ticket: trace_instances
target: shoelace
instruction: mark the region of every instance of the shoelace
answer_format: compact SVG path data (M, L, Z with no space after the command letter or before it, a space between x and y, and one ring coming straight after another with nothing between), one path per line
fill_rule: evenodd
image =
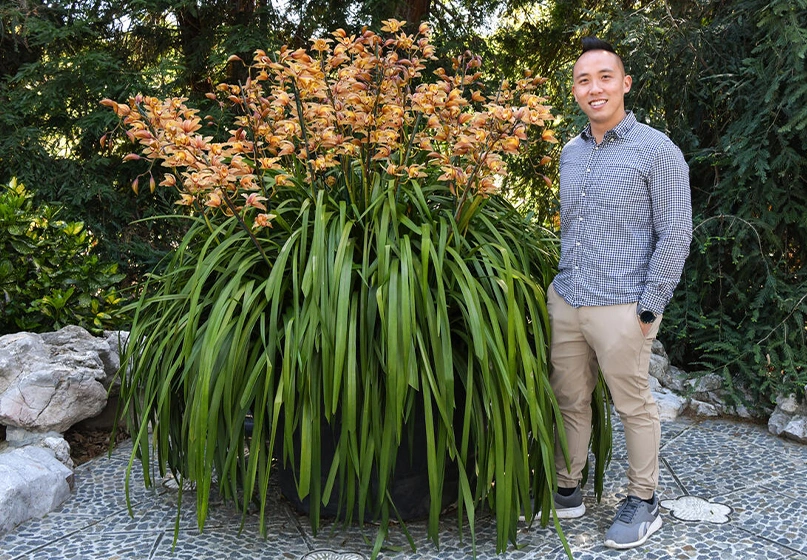
M625 523L631 523L642 501L638 498L629 495L626 499L622 507L619 512L618 519Z

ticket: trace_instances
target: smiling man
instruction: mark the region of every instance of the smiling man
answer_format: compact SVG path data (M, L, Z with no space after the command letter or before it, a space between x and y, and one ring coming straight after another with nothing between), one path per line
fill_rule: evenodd
M662 133L637 121L632 112L626 111L624 98L633 83L621 60L609 43L587 37L573 71L573 95L590 124L564 147L560 160L561 250L559 270L549 290L548 301L552 329L550 382L557 397L568 444L569 468L558 444L556 458L558 485L555 502L559 517L572 518L585 514L580 484L591 435L591 398L600 368L625 431L629 467L627 492L605 537L606 546L623 549L641 545L662 526L656 489L658 483L660 426L658 412L647 381L652 342L658 331L662 315L680 278L692 236L691 200L687 165L680 150Z

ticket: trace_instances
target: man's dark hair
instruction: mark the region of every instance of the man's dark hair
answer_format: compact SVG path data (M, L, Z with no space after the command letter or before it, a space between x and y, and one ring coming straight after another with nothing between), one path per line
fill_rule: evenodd
M582 54L591 50L602 50L617 54L612 45L611 44L596 37L592 36L589 36L582 38Z
M616 52L611 44L594 36L588 36L582 38L581 42L582 46L582 50L581 55L589 51L596 50L603 50L612 53L616 56L620 66L621 66L623 73L625 72L624 64L620 55Z
M611 44L596 37L592 36L588 37L583 37L583 40L581 42L583 46L583 52L594 51L607 51L616 54L616 52Z

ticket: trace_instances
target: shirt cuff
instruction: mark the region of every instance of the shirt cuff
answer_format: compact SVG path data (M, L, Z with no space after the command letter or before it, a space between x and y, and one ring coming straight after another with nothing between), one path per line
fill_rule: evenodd
M657 297L653 297L647 294L644 294L638 303L637 314L642 310L649 310L658 315L662 315L667 303L663 298Z

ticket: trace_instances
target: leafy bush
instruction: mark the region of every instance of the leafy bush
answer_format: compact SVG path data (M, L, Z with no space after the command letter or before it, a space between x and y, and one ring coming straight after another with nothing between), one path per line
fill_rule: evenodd
M803 63L807 47L807 0L749 0L730 4L713 3L701 14L689 14L686 20L708 22L681 35L670 30L665 39L669 45L656 50L679 54L689 46L697 51L699 65L667 59L664 74L658 68L642 81L652 84L655 76L670 76L664 101L668 127L689 156L693 190L694 232L691 253L678 294L664 317L668 327L663 336L671 358L685 364L692 374L720 373L730 402L768 412L781 394L795 394L804 399L807 382L807 213L807 127L804 122L807 115L807 66ZM646 34L636 48L646 52ZM700 83L703 87L685 88L685 83Z
M40 332L58 329L68 324L79 325L95 333L120 325L124 318L121 311L122 298L115 287L124 277L117 273L117 265L102 263L92 252L96 242L81 222L67 222L58 219L59 208L46 205L34 208L33 197L22 184L13 179L0 194L0 288L0 335L22 330Z

